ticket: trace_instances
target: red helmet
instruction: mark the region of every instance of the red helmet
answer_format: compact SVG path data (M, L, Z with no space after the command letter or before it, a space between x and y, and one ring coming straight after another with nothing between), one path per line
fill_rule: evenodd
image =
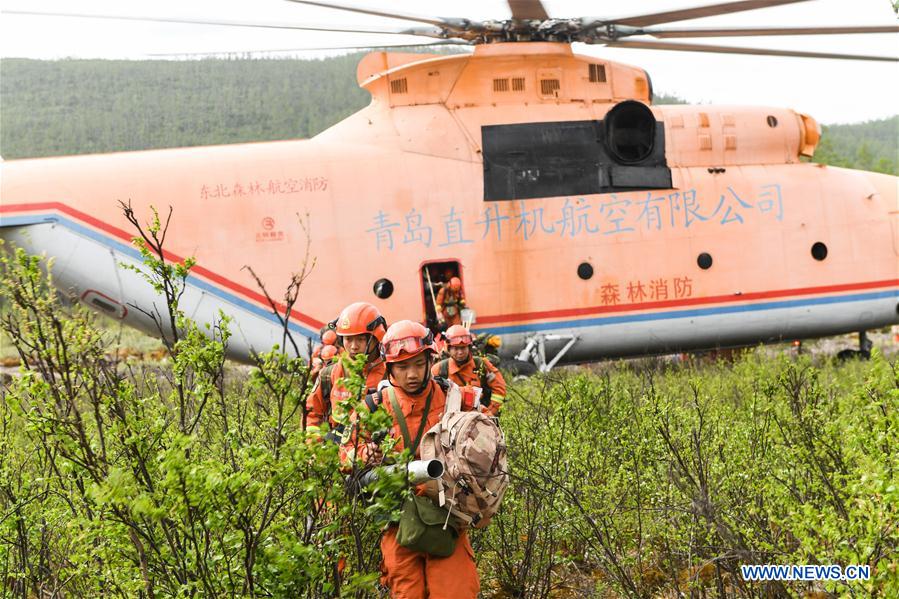
M449 327L444 334L448 346L468 346L472 345L473 339L471 334L464 326L457 324Z
M462 288L461 278L453 276L449 281L449 288L454 291L458 291Z
M332 360L338 353L338 348L332 345L327 345L322 348L321 354L321 359L326 362Z
M386 321L377 308L370 303L359 302L348 305L333 323L338 336L350 336L362 334L372 334L379 343L383 338L387 328Z
M322 350L322 345L316 345L314 349L313 348L312 357L316 358L320 357Z
M433 333L420 323L404 320L395 323L389 327L381 342L381 354L387 363L404 361L426 351L436 353Z
M337 335L333 329L327 329L322 335L322 343L325 345L335 345L337 341Z

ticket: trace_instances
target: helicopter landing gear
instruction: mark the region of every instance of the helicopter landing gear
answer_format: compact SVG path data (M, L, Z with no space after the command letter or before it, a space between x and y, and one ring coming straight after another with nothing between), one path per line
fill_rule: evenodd
M869 359L873 343L868 337L866 331L859 331L859 349L855 350L849 349L842 350L837 354L837 358L841 360L854 359Z
M538 334L529 338L525 347L515 358L515 362L524 362L533 363L538 371L543 372L549 372L574 345L580 337L576 335L550 335ZM565 345L560 349L547 361L546 341L566 341Z

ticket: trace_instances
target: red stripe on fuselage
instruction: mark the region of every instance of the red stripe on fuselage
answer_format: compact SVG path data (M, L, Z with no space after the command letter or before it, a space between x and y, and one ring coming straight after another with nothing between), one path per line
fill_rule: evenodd
M879 288L899 286L899 279L759 292L626 304L610 305L495 315L478 316L477 325L538 321L556 318L570 318L593 315L630 312L641 312L656 309L668 309L711 304L723 304L797 296L812 296ZM0 212L27 212L45 210L58 210L124 241L130 244L132 236L120 229L58 202L30 204L14 204L0 207ZM264 296L202 267L196 265L192 271L236 293L268 307L268 303ZM293 320L298 320L319 329L324 324L311 317L293 310L290 315ZM165 258L174 262L183 262L183 258L166 250ZM277 310L284 311L286 306L276 303Z
M556 318L567 318L612 313L645 311L654 309L677 308L700 305L721 304L797 296L821 295L860 290L899 286L899 279L880 281L769 291L683 299L577 308L476 317L478 325L499 323L544 320Z

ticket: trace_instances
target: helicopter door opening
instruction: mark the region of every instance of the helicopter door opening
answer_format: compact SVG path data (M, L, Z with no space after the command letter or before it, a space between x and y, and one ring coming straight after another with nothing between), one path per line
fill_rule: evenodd
M462 279L461 266L458 261L427 262L421 266L422 297L424 312L424 324L432 331L436 333L444 330L447 325L439 323L436 308L436 299L440 291L449 281L453 276Z

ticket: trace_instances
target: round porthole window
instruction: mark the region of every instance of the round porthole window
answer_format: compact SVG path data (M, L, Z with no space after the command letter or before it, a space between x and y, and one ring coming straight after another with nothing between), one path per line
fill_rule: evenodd
M822 261L827 257L828 253L828 248L823 242L817 242L812 245L811 252L812 255L815 260Z
M713 262L711 255L707 253L703 252L698 256L697 261L698 266L702 269L705 270L709 269L712 266Z
M374 282L373 291L376 296L381 299L387 299L394 293L394 285L389 279L381 278Z
M577 271L578 276L583 280L588 280L593 277L594 271L593 266L585 261L578 266Z

